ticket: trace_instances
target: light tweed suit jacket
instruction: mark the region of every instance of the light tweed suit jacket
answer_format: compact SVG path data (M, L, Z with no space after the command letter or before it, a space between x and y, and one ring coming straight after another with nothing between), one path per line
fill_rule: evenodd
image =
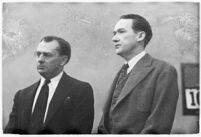
M177 73L174 67L163 61L158 60L153 58L147 53L134 67L131 71L129 76L119 96L117 101L112 110L110 110L110 106L115 85L118 78L119 73L117 74L109 91L109 95L103 111L103 115L98 128L98 133L109 134L170 134L174 119L178 97Z

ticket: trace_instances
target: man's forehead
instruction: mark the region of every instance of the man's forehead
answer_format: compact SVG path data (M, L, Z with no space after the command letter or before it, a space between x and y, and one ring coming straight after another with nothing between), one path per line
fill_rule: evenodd
M114 28L114 32L115 31L119 29L123 29L126 28L124 29L132 28L132 26L133 20L131 19L120 19L116 24Z
M59 47L58 42L54 40L54 41L49 42L41 41L37 47L37 51L39 51L50 52L58 49Z

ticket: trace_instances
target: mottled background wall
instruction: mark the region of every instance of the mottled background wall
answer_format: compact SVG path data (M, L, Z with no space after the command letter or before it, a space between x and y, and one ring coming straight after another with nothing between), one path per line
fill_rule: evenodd
M72 58L69 64L66 64L65 71L72 76L91 83L93 87L95 98L95 118L93 132L96 132L98 123L102 114L102 109L108 89L116 73L124 61L114 53L114 49L111 42L113 28L120 15L130 13L135 13L144 16L150 23L152 27L154 35L146 51L155 57L168 61L176 67L179 77L178 81L180 89L180 94L174 123L172 133L193 133L197 131L197 116L184 116L182 113L182 101L181 80L180 63L185 62L198 62L199 28L198 24L199 18L199 3L3 3L3 34L2 38L3 42L2 46L3 52L3 128L8 121L8 117L12 107L14 94L19 90L31 84L40 78L36 70L33 53L41 37L48 35L54 35L62 37L70 42L72 46Z

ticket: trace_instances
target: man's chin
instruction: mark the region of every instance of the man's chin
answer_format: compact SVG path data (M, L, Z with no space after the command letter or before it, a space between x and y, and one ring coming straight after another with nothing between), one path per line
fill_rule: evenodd
M116 50L116 54L120 56L122 55L122 52L118 50Z
M125 59L126 59L126 55L124 53L120 52L116 52L116 54Z
M46 75L48 73L44 70L38 69L38 73L43 76L44 75Z

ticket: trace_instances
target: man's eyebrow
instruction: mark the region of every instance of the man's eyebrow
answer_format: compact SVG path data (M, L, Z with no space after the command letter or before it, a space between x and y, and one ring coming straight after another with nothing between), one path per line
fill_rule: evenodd
M51 55L51 52L48 52L44 51L46 52L40 51L35 51L38 53L50 53Z
M125 28L120 28L118 29L116 30L118 31L125 30Z
M123 28L118 28L118 29L113 31L113 34L115 34L120 31L125 31L125 29Z
M114 32L118 32L126 29L122 28L117 28L119 29L112 31Z

